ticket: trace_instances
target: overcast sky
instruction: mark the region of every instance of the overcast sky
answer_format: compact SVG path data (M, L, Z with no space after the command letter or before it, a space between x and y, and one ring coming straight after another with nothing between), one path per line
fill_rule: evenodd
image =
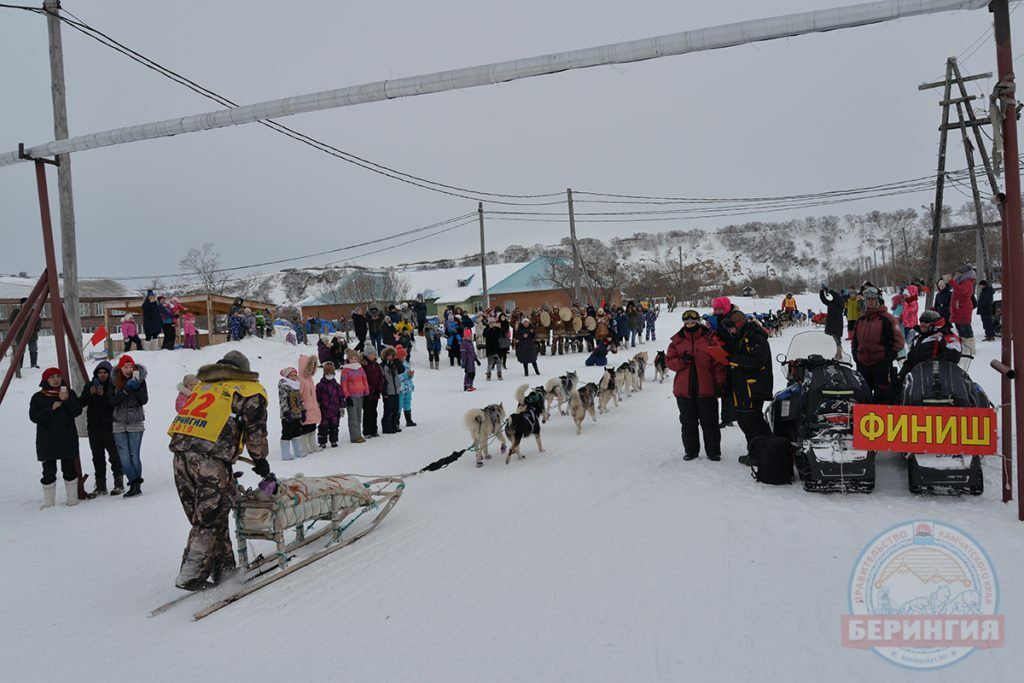
M927 175L935 170L941 90L919 92L916 85L942 76L946 56L962 54L990 25L990 14L981 9L607 68L576 71L511 83L289 117L281 122L365 158L444 183L494 192L521 194L575 190L679 196L765 196L827 191ZM148 2L144 0L65 0L64 7L130 47L236 101L246 103L337 87L837 5L833 0L761 0L757 2L558 0L406 2ZM171 274L188 247L214 241L229 267L334 248L475 211L475 202L437 194L378 176L252 125L76 153L73 166L80 272L83 276ZM71 135L218 109L213 103L66 27L63 31ZM0 8L1 151L53 139L45 18L31 13ZM34 176L28 164L0 169L1 272L39 272L43 265ZM478 231L472 226L356 261L369 266L463 254L478 248ZM556 241L567 231L567 224L492 222L488 224L488 248ZM599 237L700 226L711 229L750 218L678 222L579 224L578 235ZM928 204L927 193L762 216L766 220ZM996 70L991 39L961 63L965 74ZM1013 14L1016 43L1024 52L1023 14ZM962 150L951 146L950 167L962 168ZM344 254L290 263L314 266ZM966 198L947 191L948 202L959 206ZM974 91L989 90L993 82L980 81ZM56 173L50 175L56 212Z

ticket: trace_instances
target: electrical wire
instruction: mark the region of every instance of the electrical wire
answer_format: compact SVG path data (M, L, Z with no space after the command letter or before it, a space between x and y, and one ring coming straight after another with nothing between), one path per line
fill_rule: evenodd
M539 194L510 194L482 191L441 183L392 168L353 154L272 120L258 121L258 123L303 144L359 167L394 180L439 193L460 198L506 205L554 205L565 203L564 199L541 202L529 202L523 200L562 197L562 192ZM58 14L58 18L68 26L105 46L126 56L147 68L189 89L204 97L227 107L239 107L237 103L158 63L88 24L69 11L62 11L70 17ZM45 9L17 7L44 14L51 14Z
M210 274L229 272L279 264L341 252L387 241L401 237L430 230L472 217L475 221L476 212L471 212L428 225L387 235L379 238L337 248L304 255L218 269L212 270ZM170 274L135 276L109 276L105 279L133 281L162 278L186 277L194 273L183 272Z

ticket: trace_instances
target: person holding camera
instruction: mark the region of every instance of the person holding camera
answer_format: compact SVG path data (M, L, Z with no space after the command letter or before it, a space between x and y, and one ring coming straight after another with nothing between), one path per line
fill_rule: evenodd
M86 411L88 438L94 467L95 487L90 496L107 495L106 461L105 456L109 457L111 471L113 475L113 488L109 491L110 495L121 495L123 491L123 472L113 432L113 410L108 398L116 392L112 375L112 365L107 361L101 361L94 370L92 381L82 390L81 403Z
M141 494L142 475L141 448L142 439L145 428L145 414L144 407L148 401L148 388L146 382L146 371L144 367L135 363L131 356L125 354L120 357L114 379L114 390L108 399L112 410L112 428L123 471L128 480L129 488L123 497L133 497Z
M75 392L66 385L60 369L51 367L43 372L39 391L30 398L30 420L37 425L36 438L37 460L42 463L42 476L43 498L41 510L55 505L57 466L59 462L67 498L67 506L78 505L78 475L76 471L76 464L79 454L78 434L74 419L82 413L82 406Z

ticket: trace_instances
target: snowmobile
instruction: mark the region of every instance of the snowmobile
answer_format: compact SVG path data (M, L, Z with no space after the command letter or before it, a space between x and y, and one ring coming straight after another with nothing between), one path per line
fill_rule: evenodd
M901 404L905 406L924 406L988 408L992 406L985 392L959 365L947 361L935 360L918 364L909 371L902 385ZM980 456L966 455L913 454L907 453L909 489L912 493L930 493L950 495L981 495L984 490Z
M786 437L792 445L797 469L806 491L826 493L872 492L875 481L875 452L853 449L853 406L858 403L871 403L871 393L865 381L853 368L848 357L837 351L834 339L817 330L795 335L786 354L776 358L786 368L788 386L775 395L768 408L768 418L775 435Z

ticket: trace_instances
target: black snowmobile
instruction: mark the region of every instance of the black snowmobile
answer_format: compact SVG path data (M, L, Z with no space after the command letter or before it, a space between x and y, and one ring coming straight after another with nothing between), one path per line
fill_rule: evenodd
M926 361L913 367L906 376L902 385L901 404L905 406L923 406L988 408L992 406L985 392L959 365L946 361ZM961 495L965 493L980 495L984 489L980 456L962 455L907 454L909 490L914 493L930 493L950 495Z
M775 434L789 439L792 445L797 469L806 491L826 493L839 492L872 492L875 481L875 453L853 449L853 406L857 403L871 403L871 393L863 378L853 369L847 357L836 358L836 347L833 338L817 330L795 335L785 356L781 355L777 359L786 368L788 387L774 396L769 408L769 420Z

